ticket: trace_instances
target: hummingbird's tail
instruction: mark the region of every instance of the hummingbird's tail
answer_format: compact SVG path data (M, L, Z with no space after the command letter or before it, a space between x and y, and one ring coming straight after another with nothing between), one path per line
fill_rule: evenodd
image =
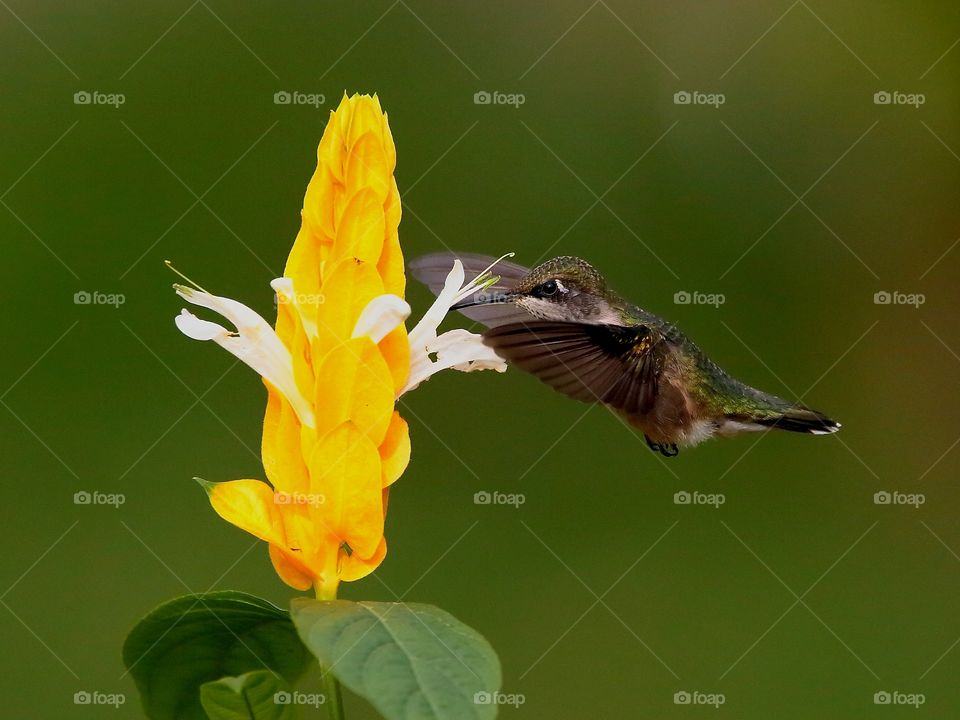
M841 425L820 412L801 406L793 406L776 415L760 418L756 418L752 421L762 426L797 432L808 433L818 435L833 433L840 429Z

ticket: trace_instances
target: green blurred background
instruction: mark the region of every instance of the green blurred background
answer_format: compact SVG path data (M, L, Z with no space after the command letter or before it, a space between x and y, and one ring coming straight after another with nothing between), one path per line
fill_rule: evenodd
M192 475L215 480L263 476L256 452L265 397L259 378L216 347L186 340L171 322L182 304L171 291L167 257L205 286L273 316L270 280L282 271L325 120L344 91L379 92L398 146L397 178L405 207L400 233L407 257L448 247L497 254L513 250L525 264L563 253L586 256L624 295L678 323L733 374L754 385L823 408L845 425L829 439L781 434L714 442L664 462L608 413L567 400L518 372L439 375L404 400L414 442L413 462L391 496L388 557L374 577L342 588L345 598L433 602L484 633L503 659L505 692L523 694L524 705L500 709L504 718L683 718L702 712L718 718L960 716L960 528L958 522L960 183L960 7L956 3L680 2L447 3L412 0L355 3L57 2L0 2L2 296L6 315L0 419L4 537L0 624L9 717L141 717L136 692L119 659L124 634L152 606L186 591L236 587L285 604L292 593L273 575L264 546L215 517ZM118 710L73 705L78 690L126 693L129 702ZM925 694L921 709L874 706L880 691ZM73 504L79 490L124 494L120 509ZM720 710L677 705L675 692L723 693ZM474 492L523 493L522 508L475 505ZM724 493L723 507L676 505L674 492ZM874 504L877 491L925 494L921 508ZM124 294L121 307L74 304L79 291ZM73 104L79 91L124 94L123 106ZM474 104L481 91L524 94L522 106ZM325 95L321 106L274 104L278 91ZM678 91L724 94L721 106L674 103ZM924 294L922 306L874 303L881 291ZM880 91L924 94L920 106L874 103ZM720 306L675 303L681 291L724 294ZM427 292L412 284L407 295L417 314L430 302ZM348 717L375 718L365 701L349 697Z

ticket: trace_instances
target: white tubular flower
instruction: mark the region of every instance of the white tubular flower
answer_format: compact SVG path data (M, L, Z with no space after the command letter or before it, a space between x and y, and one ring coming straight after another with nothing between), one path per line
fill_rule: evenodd
M374 343L378 343L398 326L402 324L411 313L411 307L401 298L392 294L385 294L375 298L369 302L362 312L355 325L352 337L368 336Z
M460 260L455 260L442 291L417 325L408 335L411 353L411 363L409 379L400 394L412 390L435 373L446 368L451 368L466 372L488 369L503 373L508 365L483 343L480 335L461 329L452 330L438 336L438 328L453 305L474 293L496 282L498 278L491 275L489 268L464 286L465 274Z
M176 325L183 334L193 339L205 341L212 340L252 368L275 387L290 403L304 426L315 427L315 420L311 405L299 390L294 377L292 356L289 351L277 335L273 327L253 310L239 302L182 285L174 285L177 294L189 303L213 310L231 322L237 328L236 332L230 331L218 324L200 319L184 308L175 319Z

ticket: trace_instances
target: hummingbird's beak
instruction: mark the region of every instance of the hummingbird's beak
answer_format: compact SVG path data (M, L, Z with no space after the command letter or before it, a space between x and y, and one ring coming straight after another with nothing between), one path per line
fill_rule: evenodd
M451 306L450 309L452 311L459 310L479 305L485 304L485 302L481 300L471 299L467 299L462 301Z
M455 304L450 307L451 311L484 305L512 303L516 293L496 292L490 292L480 291L472 296Z

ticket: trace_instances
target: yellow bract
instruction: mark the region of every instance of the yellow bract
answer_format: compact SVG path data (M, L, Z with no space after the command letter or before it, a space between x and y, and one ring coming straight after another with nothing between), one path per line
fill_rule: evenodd
M317 150L318 165L305 194L301 227L287 261L283 277L293 282L290 295L278 291L277 335L292 356L295 385L313 409L315 427L305 427L286 397L269 382L262 446L263 465L272 487L253 479L206 485L214 509L225 519L269 543L273 566L284 581L298 589L316 588L319 597L334 597L339 580L358 580L376 568L385 555L384 520L389 486L402 474L410 458L408 426L394 409L394 401L410 375L410 349L403 323L376 343L367 336L353 337L358 317L371 300L388 292L402 297L406 281L397 230L400 219L400 200L393 174L396 156L389 125L376 97L354 95L344 98L330 119Z

